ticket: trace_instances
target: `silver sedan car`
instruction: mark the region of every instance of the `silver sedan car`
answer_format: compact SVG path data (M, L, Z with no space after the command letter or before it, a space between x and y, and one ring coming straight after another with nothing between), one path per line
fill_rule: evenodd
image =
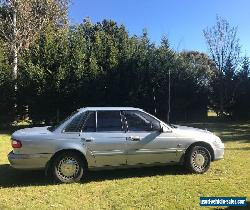
M52 174L56 181L66 183L75 182L86 176L87 170L107 169L148 166L167 164L181 164L187 167L190 172L197 173L204 173L209 169L211 161L222 159L224 154L224 146L219 137L206 130L174 125L169 125L140 109L128 107L89 107L80 109L67 118L62 122L55 126L49 127L38 127L22 129L13 133L11 139L13 151L9 153L8 158L12 167L19 169L44 169Z

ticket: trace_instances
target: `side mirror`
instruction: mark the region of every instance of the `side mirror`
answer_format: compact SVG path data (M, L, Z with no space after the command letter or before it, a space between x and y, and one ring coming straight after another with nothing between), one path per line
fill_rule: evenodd
M161 126L161 130L159 130L163 133L171 133L173 131L165 126Z

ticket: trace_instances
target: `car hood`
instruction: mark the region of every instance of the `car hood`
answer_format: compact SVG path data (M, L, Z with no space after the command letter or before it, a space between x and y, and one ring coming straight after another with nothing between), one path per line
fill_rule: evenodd
M174 130L176 134L187 137L196 138L203 138L210 139L216 137L214 134L209 131L196 128L184 126L176 125L174 125Z
M50 126L47 126L43 127L36 127L21 129L13 133L12 136L19 136L34 135L44 135L52 133L48 130L48 127Z

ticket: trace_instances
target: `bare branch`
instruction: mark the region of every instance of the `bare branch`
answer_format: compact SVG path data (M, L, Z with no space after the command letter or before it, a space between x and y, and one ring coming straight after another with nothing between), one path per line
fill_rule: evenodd
M67 16L68 0L5 0L0 0L0 36L3 37L5 41L9 43L9 45L13 45L13 43L20 47L21 51L29 48L30 44L34 42L42 31L50 24L56 28L59 27L63 28L63 27L67 26ZM15 11L17 15L17 19L16 26L13 22L13 15Z

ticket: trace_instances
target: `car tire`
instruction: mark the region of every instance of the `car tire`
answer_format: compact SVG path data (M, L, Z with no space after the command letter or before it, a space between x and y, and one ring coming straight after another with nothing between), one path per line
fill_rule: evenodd
M84 162L80 156L76 153L72 152L64 152L55 157L55 158L52 164L52 172L54 179L57 183L68 183L79 182L87 171L86 166Z
M187 169L192 173L196 173L200 174L204 173L209 169L211 161L211 155L208 149L207 149L203 146L193 146L188 152L186 158L186 160L185 164Z

